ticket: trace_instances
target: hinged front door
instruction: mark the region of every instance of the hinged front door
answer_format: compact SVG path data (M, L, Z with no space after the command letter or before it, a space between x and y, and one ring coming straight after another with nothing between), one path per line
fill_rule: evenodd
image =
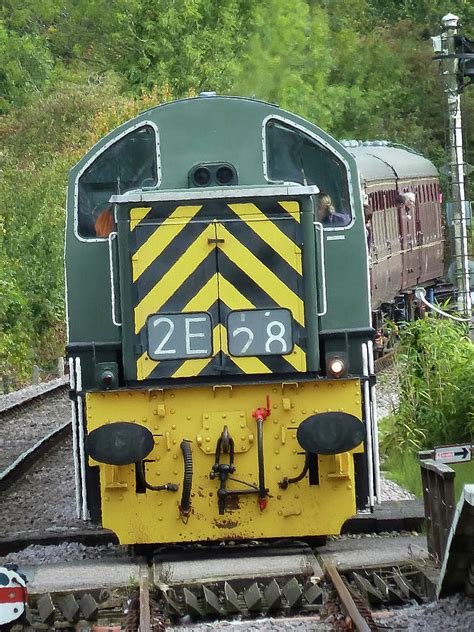
M140 209L132 209L130 227L130 250L132 274L133 317L135 345L136 379L176 378L203 375L215 375L220 365L220 342L215 238L216 234L215 224L199 217L202 206L177 206L166 219L134 222Z
M228 212L225 218L217 224L217 259L219 294L219 317L222 324L223 371L230 373L258 374L300 372L306 370L301 240L299 204L295 202L274 203L270 208L266 200L254 203L228 204Z

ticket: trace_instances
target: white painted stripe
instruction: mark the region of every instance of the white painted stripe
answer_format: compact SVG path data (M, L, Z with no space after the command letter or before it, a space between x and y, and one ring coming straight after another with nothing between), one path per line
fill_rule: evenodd
M380 469L379 444L378 423L378 416L376 394L376 385L374 384L370 386L371 405L372 411L373 435L374 466L375 482L375 494L378 505L381 503L381 492ZM370 375L375 375L374 364L373 341L369 340L368 343L368 355L369 371Z
M367 461L369 492L369 503L372 508L374 505L374 483L373 460L373 450L372 423L371 416L370 395L368 379L363 382L364 398L364 403L366 426ZM367 345L363 342L362 350L363 375L368 378L368 356Z
M83 398L80 396L77 397L78 415L79 441L80 473L81 475L81 518L85 521L89 519L87 503L86 478L85 434L84 431Z
M76 385L76 390L81 392L82 388L82 374L80 358L76 356L75 361Z
M69 368L69 381L71 390L75 390L76 386L75 374L74 365L74 360L71 356L68 360Z
M79 520L81 517L81 490L80 467L78 451L78 423L76 407L76 402L71 399L72 433L72 445L74 464L75 495L76 503L76 515Z

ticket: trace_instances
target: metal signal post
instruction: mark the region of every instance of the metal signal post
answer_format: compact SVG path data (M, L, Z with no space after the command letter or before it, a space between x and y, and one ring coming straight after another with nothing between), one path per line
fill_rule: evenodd
M442 18L443 30L441 37L441 54L435 58L441 61L448 102L449 130L449 138L451 158L450 163L450 180L454 206L453 215L454 237L454 257L456 264L455 278L458 292L458 309L466 319L471 319L472 309L469 268L465 187L465 177L463 147L459 76L459 58L457 50L458 17L452 14L448 14Z

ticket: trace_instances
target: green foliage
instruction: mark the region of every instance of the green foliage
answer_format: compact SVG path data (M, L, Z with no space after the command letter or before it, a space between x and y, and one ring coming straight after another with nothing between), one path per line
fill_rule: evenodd
M40 38L34 35L21 34L7 30L0 20L0 57L1 61L0 72L0 114L7 111L11 105L21 104L25 99L27 94L40 92L48 79L53 63L52 57Z
M158 95L144 95L139 101L116 96L119 84L111 79L106 82L89 82L86 94L83 86L63 85L61 91L20 109L0 120L0 139L3 149L0 167L0 244L1 248L0 269L0 373L5 372L21 380L27 377L33 364L44 364L64 354L65 328L63 253L65 186L69 169L101 136L120 123L159 101Z
M408 19L421 25L426 24L427 36L432 35L444 15L450 12L458 15L466 25L472 24L474 17L474 7L471 0L452 0L448 3L444 0L368 0L373 18L377 20L383 19L392 22Z
M391 453L383 464L383 468L386 476L420 498L422 495L420 464L415 451L406 450L402 452L395 451Z
M391 453L429 449L438 444L470 441L474 428L474 347L465 334L465 328L449 320L427 318L409 324L402 330L399 352L397 356L401 396L398 411L386 421L382 436L382 449Z
M251 0L142 0L126 3L127 8L119 14L120 30L119 42L120 52L114 62L114 68L126 78L128 84L135 88L150 90L156 85L168 85L175 96L183 96L190 91L213 90L227 93L232 87L232 75L229 70L232 61L237 58L246 40L255 3Z
M384 464L384 469L388 477L417 496L422 497L423 492L421 482L421 468L416 453L412 452L407 452L403 453L392 453ZM474 483L474 461L466 463L448 464L455 472L455 498L459 499L465 485Z

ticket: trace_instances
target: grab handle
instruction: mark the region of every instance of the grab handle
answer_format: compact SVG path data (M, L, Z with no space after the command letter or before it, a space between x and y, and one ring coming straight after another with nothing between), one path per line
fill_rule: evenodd
M111 232L108 237L109 253L110 278L111 288L111 300L112 320L114 325L118 326L122 326L122 323L117 320L116 315L116 308L115 285L115 279L113 259L113 247L112 243L113 239L117 237L118 233L116 232Z
M324 229L323 225L319 222L314 222L316 232L320 231L319 248L319 253L321 268L322 299L322 311L318 311L317 314L318 316L322 316L326 315L327 311L327 297L326 278L325 261L324 238Z

